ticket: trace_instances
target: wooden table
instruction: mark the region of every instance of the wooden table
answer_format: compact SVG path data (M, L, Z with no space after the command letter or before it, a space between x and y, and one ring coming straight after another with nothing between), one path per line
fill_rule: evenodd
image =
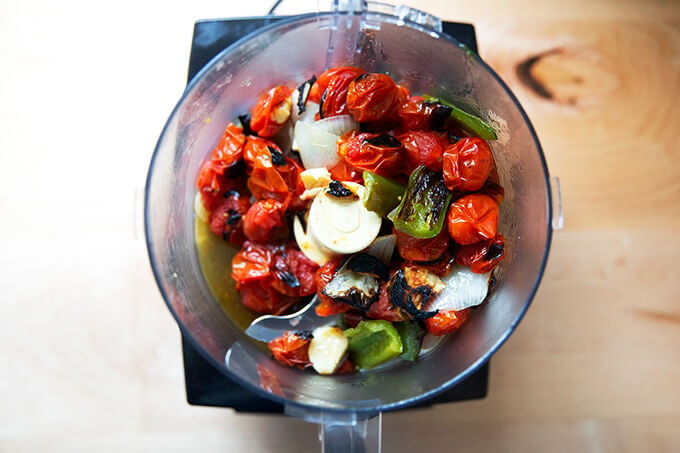
M0 7L0 233L0 327L0 452L8 451L318 451L315 426L291 418L238 415L228 410L191 407L185 403L178 331L157 290L150 272L140 228L140 193L151 152L167 115L183 89L193 21L199 18L263 14L271 2L259 0L234 4L203 0L179 3L122 1L106 5L76 0L56 1L3 2ZM680 4L676 1L519 1L421 2L418 6L446 19L474 22L482 55L510 85L529 114L542 141L550 170L561 178L565 211L565 229L555 234L548 270L531 309L514 335L493 359L487 399L384 416L384 451L593 452L680 452L680 156L680 107Z

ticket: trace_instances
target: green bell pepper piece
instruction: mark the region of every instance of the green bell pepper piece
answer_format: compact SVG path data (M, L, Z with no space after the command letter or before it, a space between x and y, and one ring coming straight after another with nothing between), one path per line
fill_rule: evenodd
M415 361L418 357L421 348L422 340L424 333L423 329L415 322L409 321L404 321L400 322L395 322L393 325L399 333L403 346L403 351L401 356L404 360Z
M443 226L452 195L445 185L441 173L431 171L421 165L410 175L405 193L398 207L387 216L393 223L396 229L413 237L423 239L435 237L439 234Z
M364 170L363 175L365 190L363 202L365 207L369 210L377 213L383 217L386 217L388 213L398 206L407 187L377 174Z
M465 111L456 106L451 103L435 97L424 94L423 98L427 101L436 102L449 107L452 109L450 116L463 127L466 131L471 133L478 137L487 140L493 140L497 139L496 131L490 125L480 118Z
M345 330L344 333L348 339L349 344L348 348L351 361L360 369L370 369L391 359L400 355L403 351L403 347L399 333L391 323L383 320L369 320L360 322L357 327Z

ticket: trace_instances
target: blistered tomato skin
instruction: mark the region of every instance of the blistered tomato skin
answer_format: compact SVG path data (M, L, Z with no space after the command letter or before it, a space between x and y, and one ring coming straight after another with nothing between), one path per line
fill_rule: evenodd
M271 199L259 200L250 207L245 215L243 222L243 231L248 240L256 242L265 243L275 242L288 236L288 228L285 219L285 215L286 207L284 203Z
M258 100L251 112L250 128L258 135L266 138L274 136L279 131L289 118L291 111L292 105L290 96L292 92L291 88L283 86L277 86L264 93Z
M273 258L271 249L266 246L246 241L240 252L236 254L232 260L231 271L231 276L236 282L237 289L240 289L243 284L251 282L261 281L271 277L271 270Z
M449 234L454 241L459 244L464 245L474 244L481 241L493 239L497 233L499 210L498 204L489 196L482 194L471 194L462 197L451 204L447 218Z
M493 240L480 242L475 244L467 245L460 248L456 257L456 263L463 266L468 266L472 272L483 274L492 271L505 256L505 242L503 234L497 234Z
M313 295L316 291L316 287L315 274L318 268L318 265L305 256L301 251L291 246L277 250L274 254L272 269L272 273L274 280L270 285L279 292L289 296L298 297L304 297Z
M214 163L216 168L220 174L228 176L235 176L234 173L242 159L244 146L246 141L246 137L241 128L233 123L229 123L218 143L211 153L211 159Z
M310 99L314 100L318 91L322 89L319 101L320 107L320 117L323 118L346 114L348 113L347 102L347 95L350 83L356 78L365 73L362 69L354 67L342 67L335 70L329 70L321 75L313 86L310 95Z
M460 328L469 317L469 308L458 311L441 311L434 316L425 320L424 322L427 330L431 335L439 336L454 332Z
M432 131L414 130L408 131L397 136L398 140L402 143L405 157L405 170L408 175L420 165L426 166L431 171L442 171L443 153L448 144L448 140L445 134L439 133Z
M397 238L396 245L398 253L403 259L411 261L431 261L436 260L442 256L448 249L450 240L447 232L443 228L441 233L434 237L429 239L418 239L400 231L395 228L393 231Z
M233 190L224 194L220 200L214 206L209 218L209 226L212 232L223 239L237 245L242 245L245 239L243 231L243 219L250 207L250 202L248 198Z
M391 118L395 114L400 102L400 93L398 88L392 78L384 74L374 73L368 73L360 76L353 80L349 85L346 98L347 102L347 109L357 122L372 122L383 121L387 118Z
M443 154L443 166L444 180L448 189L452 191L472 192L477 191L482 188L490 173L493 166L493 157L489 146L485 140L474 137L466 137L447 147Z
M354 168L370 171L386 177L393 177L401 172L402 160L402 149L401 142L393 136L388 134L358 133L352 131L339 139L338 145L338 155L342 161Z
M275 339L268 343L268 347L277 361L285 365L302 369L311 366L309 359L309 349L310 339L293 332L285 332L282 336Z

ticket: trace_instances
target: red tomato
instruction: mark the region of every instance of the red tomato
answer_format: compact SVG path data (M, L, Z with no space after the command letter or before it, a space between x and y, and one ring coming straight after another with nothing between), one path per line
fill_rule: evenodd
M290 115L292 105L290 96L293 89L283 86L276 86L265 93L260 97L251 112L250 128L257 134L262 137L271 137L277 133L287 121Z
M429 318L424 321L427 331L431 334L437 336L445 335L454 331L461 327L461 325L469 318L469 308L458 311L441 311L434 316Z
M243 230L244 226L243 217L248 211L250 207L250 202L248 198L235 191L229 191L225 196L210 214L209 223L210 228L213 233L234 244L238 245L242 245L245 239Z
M276 149L269 149L262 153L254 160L253 167L247 186L254 197L259 200L272 199L282 202L286 205L286 209L290 208L296 210L305 206L305 202L300 200L299 196L304 190L304 186L299 176L302 171L301 165L294 160L284 156Z
M321 75L312 88L310 96L312 100L316 98L316 90L323 88L322 94L319 101L320 105L320 117L325 118L349 113L347 107L347 94L351 81L366 72L362 69L354 67L341 67L326 72Z
M421 261L412 263L435 274L441 277L444 277L448 275L456 263L456 255L449 247L441 256L435 260L425 262Z
M352 131L342 136L338 143L338 155L340 159L351 166L359 169L366 170L388 177L392 177L401 171L402 160L401 143L393 135L385 134L357 133Z
M494 269L503 258L505 254L504 236L498 233L493 240L480 242L475 244L465 245L460 248L456 257L456 263L461 265L470 267L470 270L475 273L487 273Z
M469 192L478 191L483 186L489 175L493 164L493 157L491 151L487 142L482 139L474 137L466 137L447 147L443 155L443 169L444 181L448 189L452 191L456 190L460 191Z
M270 161L272 155L271 150L273 149L280 152L278 145L274 142L257 136L248 136L243 151L243 158L249 175L258 160L266 160Z
M400 99L400 92L397 86L391 77L385 74L373 73L365 73L353 80L349 85L346 97L347 107L348 112L359 122L380 122L391 119L399 105Z
M394 322L403 321L409 319L409 316L405 314L398 308L393 306L389 298L388 289L389 282L382 282L378 299L372 303L366 314L367 318L384 320L390 322Z
M243 220L243 231L246 237L251 241L263 243L274 242L288 236L288 226L284 217L286 208L285 204L272 199L258 200L248 210Z
M482 194L471 194L462 197L451 204L448 214L448 230L451 238L459 244L463 245L467 245L494 238L497 232L499 209L498 204L489 196Z
M271 276L273 256L271 248L269 247L246 241L242 249L236 254L232 260L232 265L231 276L236 282L237 289L240 289L245 284L251 282L258 282L258 285L263 286L261 281L267 279Z
M332 298L321 293L321 291L333 278L337 270L344 261L344 257L337 257L327 262L318 269L315 274L315 280L317 295L319 302L315 308L317 315L324 317L346 312L352 308L350 305L343 302L337 302Z
M448 144L448 140L445 134L430 131L412 130L397 136L405 151L405 174L411 174L419 165L423 165L433 171L442 171L442 158L444 151Z
M406 260L413 261L432 261L438 259L448 250L449 242L449 236L443 228L441 233L434 237L429 239L421 239L415 238L394 228L392 233L396 234L396 246L400 256Z
M228 178L219 172L224 170L214 161L208 160L202 166L197 179L197 187L204 207L211 213L222 202L225 193L231 190L243 188L244 182L243 178Z
M298 302L300 298L290 297L279 292L265 281L253 281L243 284L238 288L241 298L242 304L247 308L257 313L266 314L282 315Z
M411 96L399 105L397 112L402 130L406 131L413 130L442 130L447 123L451 110L439 103L425 101L421 96Z
M345 162L340 160L337 164L330 169L330 173L333 180L342 181L349 181L358 183L363 185L363 179L362 170L353 167Z
M291 367L295 366L301 369L311 366L308 350L309 349L310 339L304 337L294 332L285 332L282 336L275 339L268 343L268 347L277 361L283 364Z
M228 173L230 169L234 170L243 157L243 148L246 141L246 137L241 128L233 123L229 123L218 143L211 153L211 160L215 162L215 167L223 174L227 173L228 176L235 176Z
M356 67L346 66L342 66L340 67L330 68L320 75L312 86L308 98L310 102L320 103L323 94L328 87L331 81L336 78L345 78L351 81L366 71Z
M271 285L278 291L286 295L298 297L310 296L316 292L315 274L318 268L318 265L305 256L303 252L291 246L287 246L285 249L279 250L274 254L274 259L272 269L274 280Z

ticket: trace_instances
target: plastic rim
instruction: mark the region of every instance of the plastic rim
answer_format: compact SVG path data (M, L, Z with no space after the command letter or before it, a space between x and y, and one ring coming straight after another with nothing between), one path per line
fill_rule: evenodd
M163 137L182 104L197 83L226 55L261 33L286 27L295 22L322 16L332 16L333 13L311 13L290 17L265 26L245 36L220 52L201 69L188 84L181 97L175 106L162 130L152 155L146 179L144 197L144 229L148 255L155 280L166 304L184 336L202 357L225 375L253 393L286 406L291 406L304 410L320 411L332 413L353 413L371 414L402 409L433 397L449 389L467 378L485 364L508 339L525 315L537 291L543 276L547 262L552 239L553 229L551 225L553 207L549 173L541 146L532 124L516 97L505 83L491 67L477 54L452 37L444 33L439 33L439 39L443 39L474 54L477 60L498 83L511 99L525 121L538 152L543 172L547 201L547 214L546 218L547 236L540 267L525 305L507 330L487 352L463 371L435 389L407 399L370 407L349 405L343 408L329 406L323 407L286 399L277 395L269 393L232 373L221 363L208 354L190 332L184 326L170 304L168 295L161 284L161 278L152 251L148 219L149 189L156 160ZM394 18L381 13L371 13L382 18Z

